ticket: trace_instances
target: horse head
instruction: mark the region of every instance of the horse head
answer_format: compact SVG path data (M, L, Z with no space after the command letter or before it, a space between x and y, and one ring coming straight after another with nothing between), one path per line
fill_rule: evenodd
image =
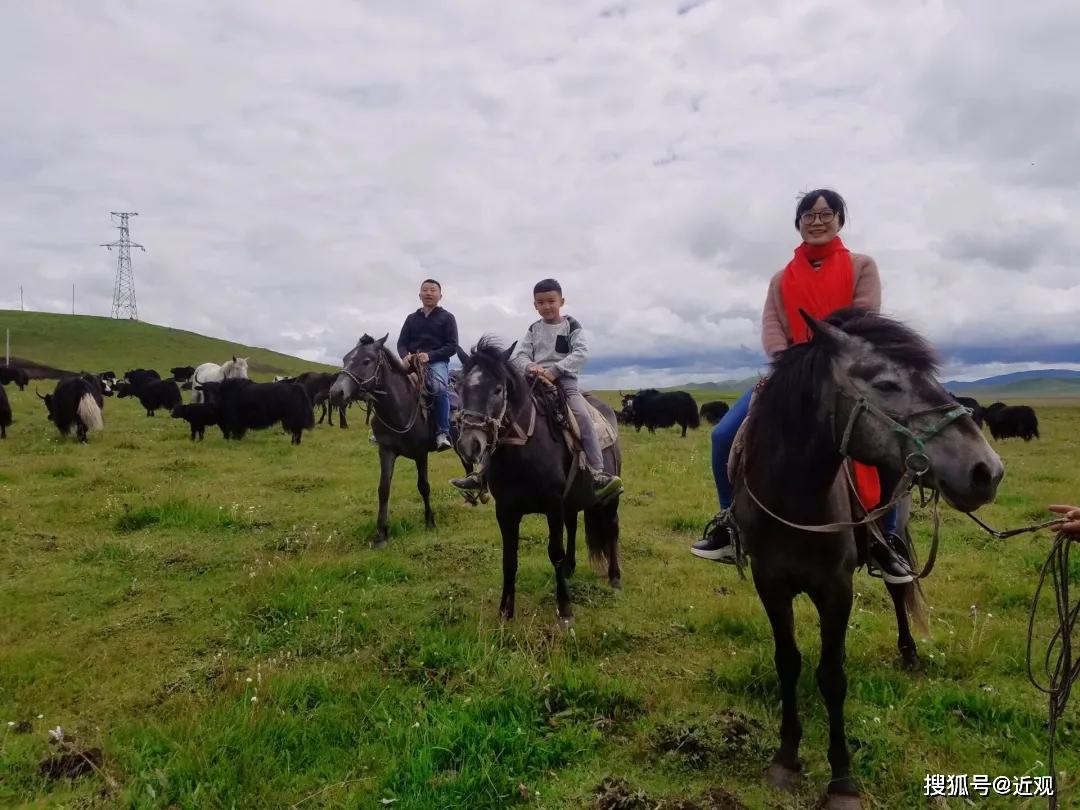
M386 345L388 333L381 338L375 339L365 333L358 341L355 347L344 356L342 362L342 370L330 389L330 400L333 405L337 406L369 394L378 389L387 368L401 375L407 375L410 371L395 351Z
M901 476L905 473L920 475L960 511L971 511L993 500L1005 469L972 419L969 411L953 399L936 378L937 362L934 352L922 337L898 321L864 311L844 309L820 321L802 313L811 331L812 339L781 354L774 367L774 379L780 383L817 378L819 389L818 408L808 408L805 397L790 399L786 408L812 412L808 418L825 416L840 453Z
M461 424L457 446L458 451L465 463L478 464L493 449L498 440L498 435L507 418L518 412L528 398L528 388L520 372L510 361L517 342L504 350L491 336L484 336L463 364L461 385L459 392L461 403Z

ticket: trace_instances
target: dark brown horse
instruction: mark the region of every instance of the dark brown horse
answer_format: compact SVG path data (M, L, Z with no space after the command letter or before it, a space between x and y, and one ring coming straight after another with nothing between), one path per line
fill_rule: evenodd
M609 584L621 588L618 554L619 529L618 496L597 504L590 476L575 468L577 456L567 445L547 397L534 395L532 386L509 360L514 347L504 351L491 338L483 338L470 356L462 353L461 425L457 448L465 465L486 465L486 480L496 504L496 515L502 536L503 589L499 608L504 619L514 617L520 522L524 514L544 514L548 524L548 555L555 573L557 610L561 624L567 628L573 620L567 581L576 567L575 548L578 513L583 511L586 543L595 564L606 560ZM605 470L618 475L622 464L618 441L604 452ZM598 399L588 398L614 428L616 422L613 410ZM564 526L567 533L567 548L563 544ZM506 441L511 434L518 437L516 441Z
M857 786L851 775L843 713L847 684L844 668L845 640L852 603L852 575L858 560L851 499L840 469L844 456L878 467L886 477L909 484L917 471L957 509L970 512L993 499L1004 467L968 414L936 381L936 358L924 340L908 328L883 316L845 309L821 323L805 316L814 334L809 342L791 347L776 358L770 379L758 394L747 423L742 475L736 481L735 513L744 546L750 559L754 583L772 626L782 702L780 744L766 775L771 784L790 789L799 781L801 728L796 697L802 658L796 645L792 599L805 592L819 612L822 649L816 678L827 707L830 728L828 755L831 771L827 808L860 808ZM841 524L829 532L813 532L795 526L820 528L828 524Z

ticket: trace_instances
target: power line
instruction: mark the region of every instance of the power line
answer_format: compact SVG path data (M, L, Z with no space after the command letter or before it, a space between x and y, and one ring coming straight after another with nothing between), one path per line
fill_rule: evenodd
M111 317L116 318L125 317L132 320L138 320L138 314L135 294L134 277L130 253L131 247L136 247L145 252L145 247L130 240L128 217L139 215L137 212L111 212L112 217L119 223L120 238L114 242L100 245L112 250L115 246L119 249Z

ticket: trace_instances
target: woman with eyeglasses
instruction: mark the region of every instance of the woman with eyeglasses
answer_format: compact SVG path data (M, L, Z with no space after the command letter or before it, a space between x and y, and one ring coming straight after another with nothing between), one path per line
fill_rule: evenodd
M846 221L846 205L840 194L827 188L809 191L800 200L795 211L795 226L802 238L791 261L771 279L762 316L762 342L769 359L794 344L810 340L809 328L798 312L801 308L819 319L838 309L852 306L876 312L881 308L881 286L876 264L870 256L850 252L838 236ZM752 391L748 391L740 397L714 429L712 435L712 467L721 511L707 526L703 537L690 548L694 555L715 561L735 563L735 551L731 541L733 488L728 476L727 463L735 436L748 413ZM873 563L887 582L904 583L913 579L904 544L897 534L895 509L886 516L883 527L886 541L872 540L870 549ZM878 486L876 476L871 471L867 489ZM860 483L869 477L862 473Z

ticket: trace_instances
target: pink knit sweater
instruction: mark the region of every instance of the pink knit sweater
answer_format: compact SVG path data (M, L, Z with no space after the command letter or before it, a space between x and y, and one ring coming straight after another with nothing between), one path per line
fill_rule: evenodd
M781 281L784 270L782 269L771 278L762 316L762 343L766 353L769 358L790 346L792 342L781 291ZM881 305L881 284L876 262L869 256L851 252L854 289L853 306L877 312Z

